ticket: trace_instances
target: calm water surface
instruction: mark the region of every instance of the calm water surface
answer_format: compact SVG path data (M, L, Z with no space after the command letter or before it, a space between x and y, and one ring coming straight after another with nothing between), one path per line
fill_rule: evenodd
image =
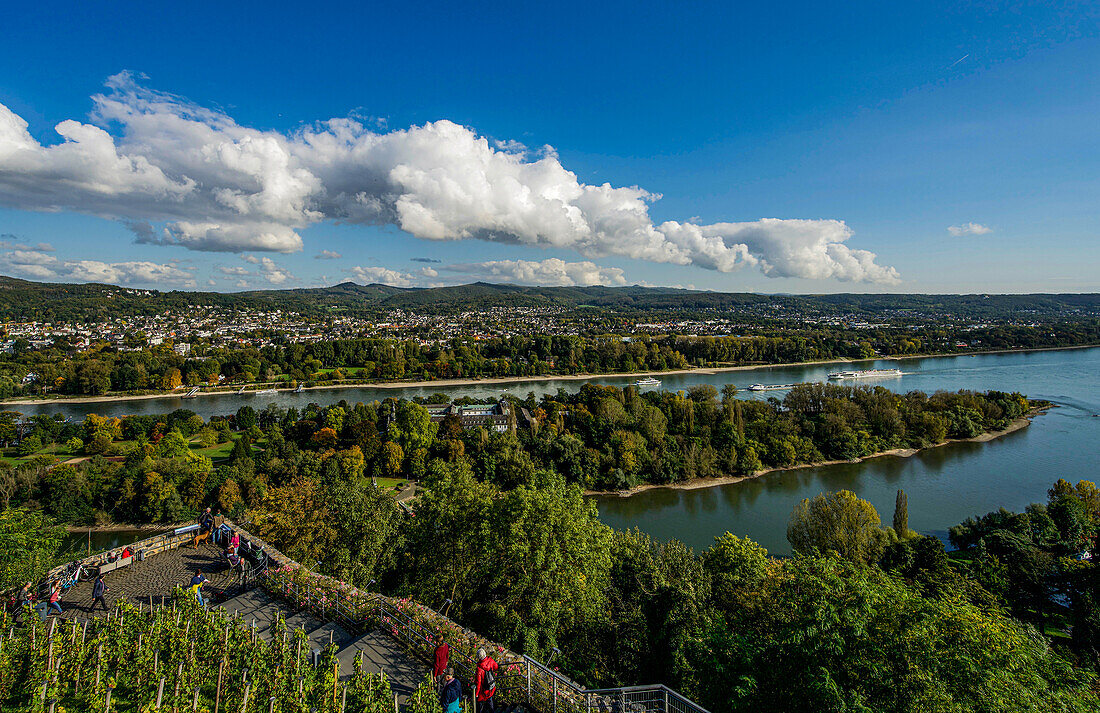
M1004 506L1015 510L1045 498L1045 491L1056 478L1100 480L1100 417L1100 348L1076 350L856 362L853 368L902 368L903 376L861 383L876 383L899 392L971 389L1016 391L1055 402L1059 407L1035 419L1031 427L986 444L958 444L925 451L911 458L884 457L864 462L776 473L738 484L690 491L652 490L628 498L602 497L597 499L603 521L617 528L637 526L659 539L677 538L699 549L709 546L714 537L728 531L752 537L779 555L790 551L784 536L788 516L797 501L829 490L848 489L871 501L888 523L898 487L908 492L911 528L944 537L947 528L970 516ZM227 394L188 400L172 397L126 402L12 406L23 413L60 413L81 418L88 412L119 416L138 413L163 413L183 406L206 417L234 412L243 403L259 408L273 402L284 408L319 403L370 401L383 398L424 396L442 391L450 397L542 394L579 390L585 380L550 380L447 387L414 387L390 389L359 387L260 396ZM774 384L824 380L835 365L792 366L743 371L659 376L663 389L682 389L708 383L719 389L728 382L744 388L754 383ZM597 377L590 382L626 386L635 377ZM742 398L782 398L785 392L741 393Z
M926 450L910 458L884 457L863 462L774 473L737 484L690 491L666 489L648 491L628 498L604 497L597 499L602 519L615 528L637 527L659 539L677 538L696 548L707 548L716 536L728 531L755 539L777 555L790 552L785 536L787 520L796 502L823 492L848 489L873 503L887 523L892 516L896 492L900 487L908 492L910 528L946 538L946 529L969 516L1004 507L1019 510L1036 501L1046 501L1046 490L1056 478L1100 480L1100 385L1100 349L926 359L900 362L905 375L879 383L897 391L921 390L994 389L1021 392L1056 403L1060 406L1034 419L1030 427L990 442L957 444ZM818 376L818 370L785 369L776 373L775 384L787 377L807 381Z

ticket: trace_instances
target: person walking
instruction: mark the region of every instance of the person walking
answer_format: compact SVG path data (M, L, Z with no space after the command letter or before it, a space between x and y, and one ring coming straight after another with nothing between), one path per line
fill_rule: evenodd
M443 713L460 713L462 692L461 684L455 676L453 668L446 668L443 673L439 700L443 709Z
M208 582L200 570L196 570L194 575L191 580L189 586L201 607L206 605L202 595L202 587Z
M34 598L32 582L27 582L19 591L16 597L15 609L13 613L13 618L16 623L21 623L24 615L29 608L33 608L33 602Z
M98 574L93 584L93 588L92 592L93 600L89 613L94 612L95 608L97 604L102 605L104 611L109 611L104 598L105 593L110 590L106 585L102 574Z
M499 670L499 665L487 653L482 647L477 652L478 661L475 679L475 699L477 707L477 713L493 713L495 709L496 675Z
M434 659L433 676L438 686L442 685L442 680L449 663L449 646L445 641L441 633L435 637L436 647L434 651Z
M60 586L60 582L58 581L51 586L50 593L48 600L47 615L55 610L58 615L64 614L60 602L61 597Z

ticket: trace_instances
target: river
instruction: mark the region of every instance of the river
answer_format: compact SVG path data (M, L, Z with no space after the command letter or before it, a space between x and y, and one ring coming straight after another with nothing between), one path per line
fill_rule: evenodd
M777 472L736 484L693 490L657 489L627 497L599 497L598 502L602 520L617 529L637 526L659 540L676 538L698 549L709 547L715 537L727 531L756 540L776 554L789 554L785 528L791 511L801 499L844 488L873 503L886 524L891 521L897 489L907 491L910 528L946 539L947 529L972 515L979 515L1003 507L1019 511L1032 502L1045 501L1047 489L1057 478L1097 480L1100 449L1100 399L1100 349L920 359L900 362L904 376L878 382L896 391L958 389L1020 391L1032 398L1048 399L1060 406L1035 418L1031 426L987 443L959 443L926 450L908 458L887 456L856 463ZM776 379L809 380L817 376L817 368L777 372Z
M677 538L696 548L709 547L714 537L728 531L753 538L778 555L790 552L784 535L789 514L799 500L827 491L850 489L873 503L887 523L891 517L897 488L905 489L909 496L910 528L944 537L948 528L971 515L984 513L1002 506L1017 510L1045 498L1046 489L1058 478L1096 480L1100 444L1100 405L1100 348L856 362L852 368L902 368L903 376L868 381L900 392L968 389L1017 391L1056 403L1059 407L1036 418L1030 427L988 443L954 444L922 452L910 458L885 457L863 462L774 473L742 483L695 490L656 489L625 498L614 496L597 498L602 520L617 528L637 527L659 539ZM452 398L466 396L482 398L507 392L520 396L578 390L586 381L553 379L535 382L481 383L443 388L428 386L394 388L354 387L257 396L229 394L189 399L170 397L132 401L53 404L22 404L6 406L24 413L60 413L79 418L88 413L117 416L191 409L205 417L230 413L246 403L259 409L273 402L282 408L318 403L369 401L391 397L409 398L443 392ZM660 375L663 389L682 389L703 383L721 387L729 382L743 389L754 383L781 384L824 380L828 372L842 368L833 364L773 367L751 370ZM635 377L593 377L590 382L626 386ZM785 392L740 392L739 398L782 398Z

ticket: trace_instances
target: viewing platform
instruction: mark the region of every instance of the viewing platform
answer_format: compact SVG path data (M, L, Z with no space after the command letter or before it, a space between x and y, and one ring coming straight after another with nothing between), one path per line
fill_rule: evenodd
M365 673L385 674L400 707L424 680L430 669L436 636L443 635L450 647L450 663L468 694L476 671L476 650L485 648L499 664L496 702L498 709L547 713L593 713L597 711L632 713L709 713L704 709L662 685L589 690L528 656L517 654L480 636L419 603L359 589L308 570L244 530L227 522L241 536L242 550L261 554L257 557L244 556L239 567L230 567L220 547L207 541L193 543L195 528L184 528L128 545L134 556L109 562L107 552L82 559L89 572L62 595L63 618L80 621L108 615L106 610L92 611L92 585L98 567L111 570L103 576L108 589L104 599L109 611L124 602L143 608L172 606L176 591L185 590L197 570L209 581L203 592L208 606L222 609L256 639L292 636L300 629L315 659L334 645L340 680L353 678L357 661ZM55 568L48 577L59 578L69 565Z

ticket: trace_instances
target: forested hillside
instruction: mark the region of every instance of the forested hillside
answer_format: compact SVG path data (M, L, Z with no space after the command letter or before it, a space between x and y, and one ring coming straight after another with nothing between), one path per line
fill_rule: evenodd
M815 295L771 295L691 291L679 289L639 287L531 287L482 283L439 288L398 288L376 284L362 286L348 281L331 287L252 291L233 293L142 290L108 285L42 283L0 276L0 321L88 321L128 314L154 314L158 311L204 305L244 309L279 309L319 315L334 308L373 311L401 309L434 313L448 313L502 307L559 307L569 309L597 307L630 313L665 312L763 312L780 310L805 317L844 314L905 317L904 312L951 315L962 319L997 320L1027 316L1073 319L1100 315L1100 294L977 295L863 294Z

